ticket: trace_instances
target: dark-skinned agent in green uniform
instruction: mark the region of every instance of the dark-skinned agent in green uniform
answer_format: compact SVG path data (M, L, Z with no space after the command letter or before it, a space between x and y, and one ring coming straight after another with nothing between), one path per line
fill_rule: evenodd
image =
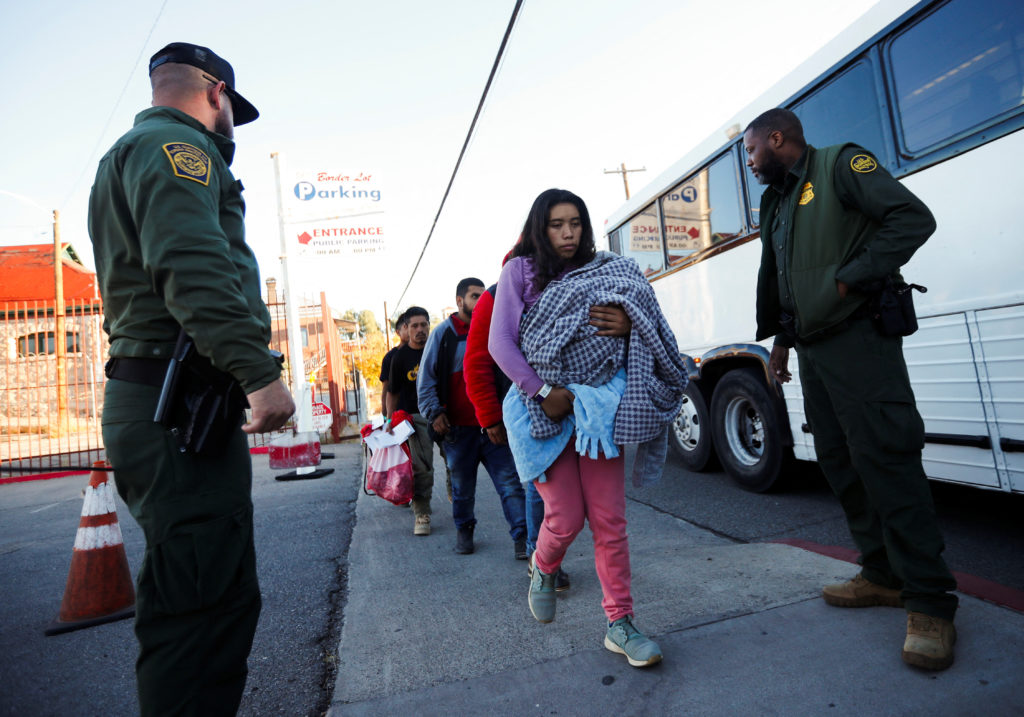
M743 140L751 172L765 186L760 205L762 253L757 288L757 340L775 337L768 370L779 382L789 382L788 353L795 344L806 412L820 466L843 507L863 568L851 581L825 586L822 595L828 604L842 607L903 606L909 614L902 658L911 665L936 670L952 665L955 637L956 583L940 554L945 547L935 516L930 488L921 463L924 433L902 352L902 337L882 335L872 321L868 302L889 276L893 277L935 230L935 221L927 207L879 164L870 152L851 143L818 149L807 145L799 119L790 110L774 109L759 116L746 129Z
M228 169L234 152L233 126L254 120L259 112L236 91L232 66L207 48L175 42L155 54L149 63L154 106L137 115L134 128L119 139L100 161L90 199L89 222L110 345L102 434L119 493L146 535L146 549L138 576L135 630L140 646L136 669L141 715L234 715L237 711L247 676L247 661L261 606L254 551L251 465L246 434L280 428L295 410L291 396L279 377L280 368L269 350L270 316L261 299L257 264L244 240L242 187ZM179 438L153 418L164 377L181 330L193 343L197 354L240 385L253 412L243 427L239 408L221 443L206 455L180 449Z

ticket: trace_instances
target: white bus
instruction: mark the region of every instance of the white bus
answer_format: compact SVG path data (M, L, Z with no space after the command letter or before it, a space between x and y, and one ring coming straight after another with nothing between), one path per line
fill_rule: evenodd
M701 471L716 457L742 487L759 492L772 487L790 450L796 459L814 460L813 438L808 432L796 362L790 361L794 381L783 386L767 377L770 342L755 343L755 285L760 256L758 209L761 190L745 166L741 130L760 113L775 106L790 107L802 120L807 141L818 148L848 140L868 148L933 211L939 229L902 270L906 280L929 288L914 295L920 329L903 343L918 406L926 424L925 471L931 479L1024 493L1024 233L1021 220L1024 197L1024 103L1024 4L1019 0L884 1L869 12L730 122L731 132L704 141L615 212L606 222L609 249L636 259L652 283L690 366L691 386L670 438L687 468Z

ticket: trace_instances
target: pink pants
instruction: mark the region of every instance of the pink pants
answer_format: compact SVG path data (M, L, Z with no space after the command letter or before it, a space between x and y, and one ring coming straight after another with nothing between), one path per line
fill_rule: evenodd
M536 566L543 572L549 574L557 571L569 546L583 528L585 519L589 522L594 541L596 570L603 592L602 606L610 622L634 613L630 589L631 575L625 513L624 457L591 459L577 454L573 439L546 472L547 481L534 484L544 501L544 519L540 529L534 558Z

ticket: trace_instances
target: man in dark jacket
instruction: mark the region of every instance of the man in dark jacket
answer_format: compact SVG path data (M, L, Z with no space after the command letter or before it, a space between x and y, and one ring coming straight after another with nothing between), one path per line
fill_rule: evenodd
M141 714L234 715L246 682L248 657L261 606L254 551L250 456L245 434L277 429L290 417L295 407L268 346L272 321L261 297L257 263L244 238L242 187L229 170L234 151L233 127L255 120L259 112L235 90L232 66L206 47L174 42L151 57L150 68L154 106L136 115L135 125L101 158L89 202L89 224L110 344L102 433L119 492L145 533L146 547L138 577L135 631L140 645L136 668ZM241 428L241 407L225 424L227 436L214 454L178 450L173 432L153 418L179 329L193 342L197 354L239 384L253 410L250 423Z
M381 413L385 419L389 416L387 409L387 396L390 377L391 363L399 349L407 345L408 341L408 320L404 312L398 318L395 323L395 329L400 339L400 343L388 351L382 359L379 379L382 385L381 400Z
M474 552L475 506L476 479L480 463L484 465L498 494L514 545L515 559L526 559L526 521L524 492L508 445L493 441L477 420L475 409L469 398L463 365L471 319L477 302L485 291L481 279L467 278L458 283L456 293L457 311L436 327L427 341L417 381L419 407L437 435L444 437L444 452L451 475L453 518L457 531L455 551L461 555Z
M899 269L935 230L935 221L925 205L882 167L870 152L852 143L817 149L806 144L799 119L789 110L773 109L757 117L743 135L748 167L761 184L769 185L762 195L760 210L762 253L757 289L757 340L775 336L768 371L781 382L789 382L788 353L795 344L805 405L819 463L844 510L853 538L861 553L862 572L849 581L823 588L825 602L839 607L902 606L908 611L908 628L902 654L904 662L936 671L952 665L955 637L956 583L941 556L944 546L921 461L924 433L902 352L902 337L881 335L871 318L870 300L890 278L899 280Z

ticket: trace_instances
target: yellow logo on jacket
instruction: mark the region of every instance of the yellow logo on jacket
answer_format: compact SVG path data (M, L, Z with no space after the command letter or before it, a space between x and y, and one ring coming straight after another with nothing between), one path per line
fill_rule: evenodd
M185 143L169 143L162 146L171 163L175 175L182 178L190 179L206 186L209 182L210 176L210 159L207 154L195 146Z
M413 383L415 383L417 379L420 366L418 364L407 372L407 380Z
M799 205L807 205L814 199L813 186L812 182L807 182L802 189L799 201Z
M868 173L874 171L878 166L876 161L868 155L862 154L857 154L851 160L850 165L852 170L859 173Z

